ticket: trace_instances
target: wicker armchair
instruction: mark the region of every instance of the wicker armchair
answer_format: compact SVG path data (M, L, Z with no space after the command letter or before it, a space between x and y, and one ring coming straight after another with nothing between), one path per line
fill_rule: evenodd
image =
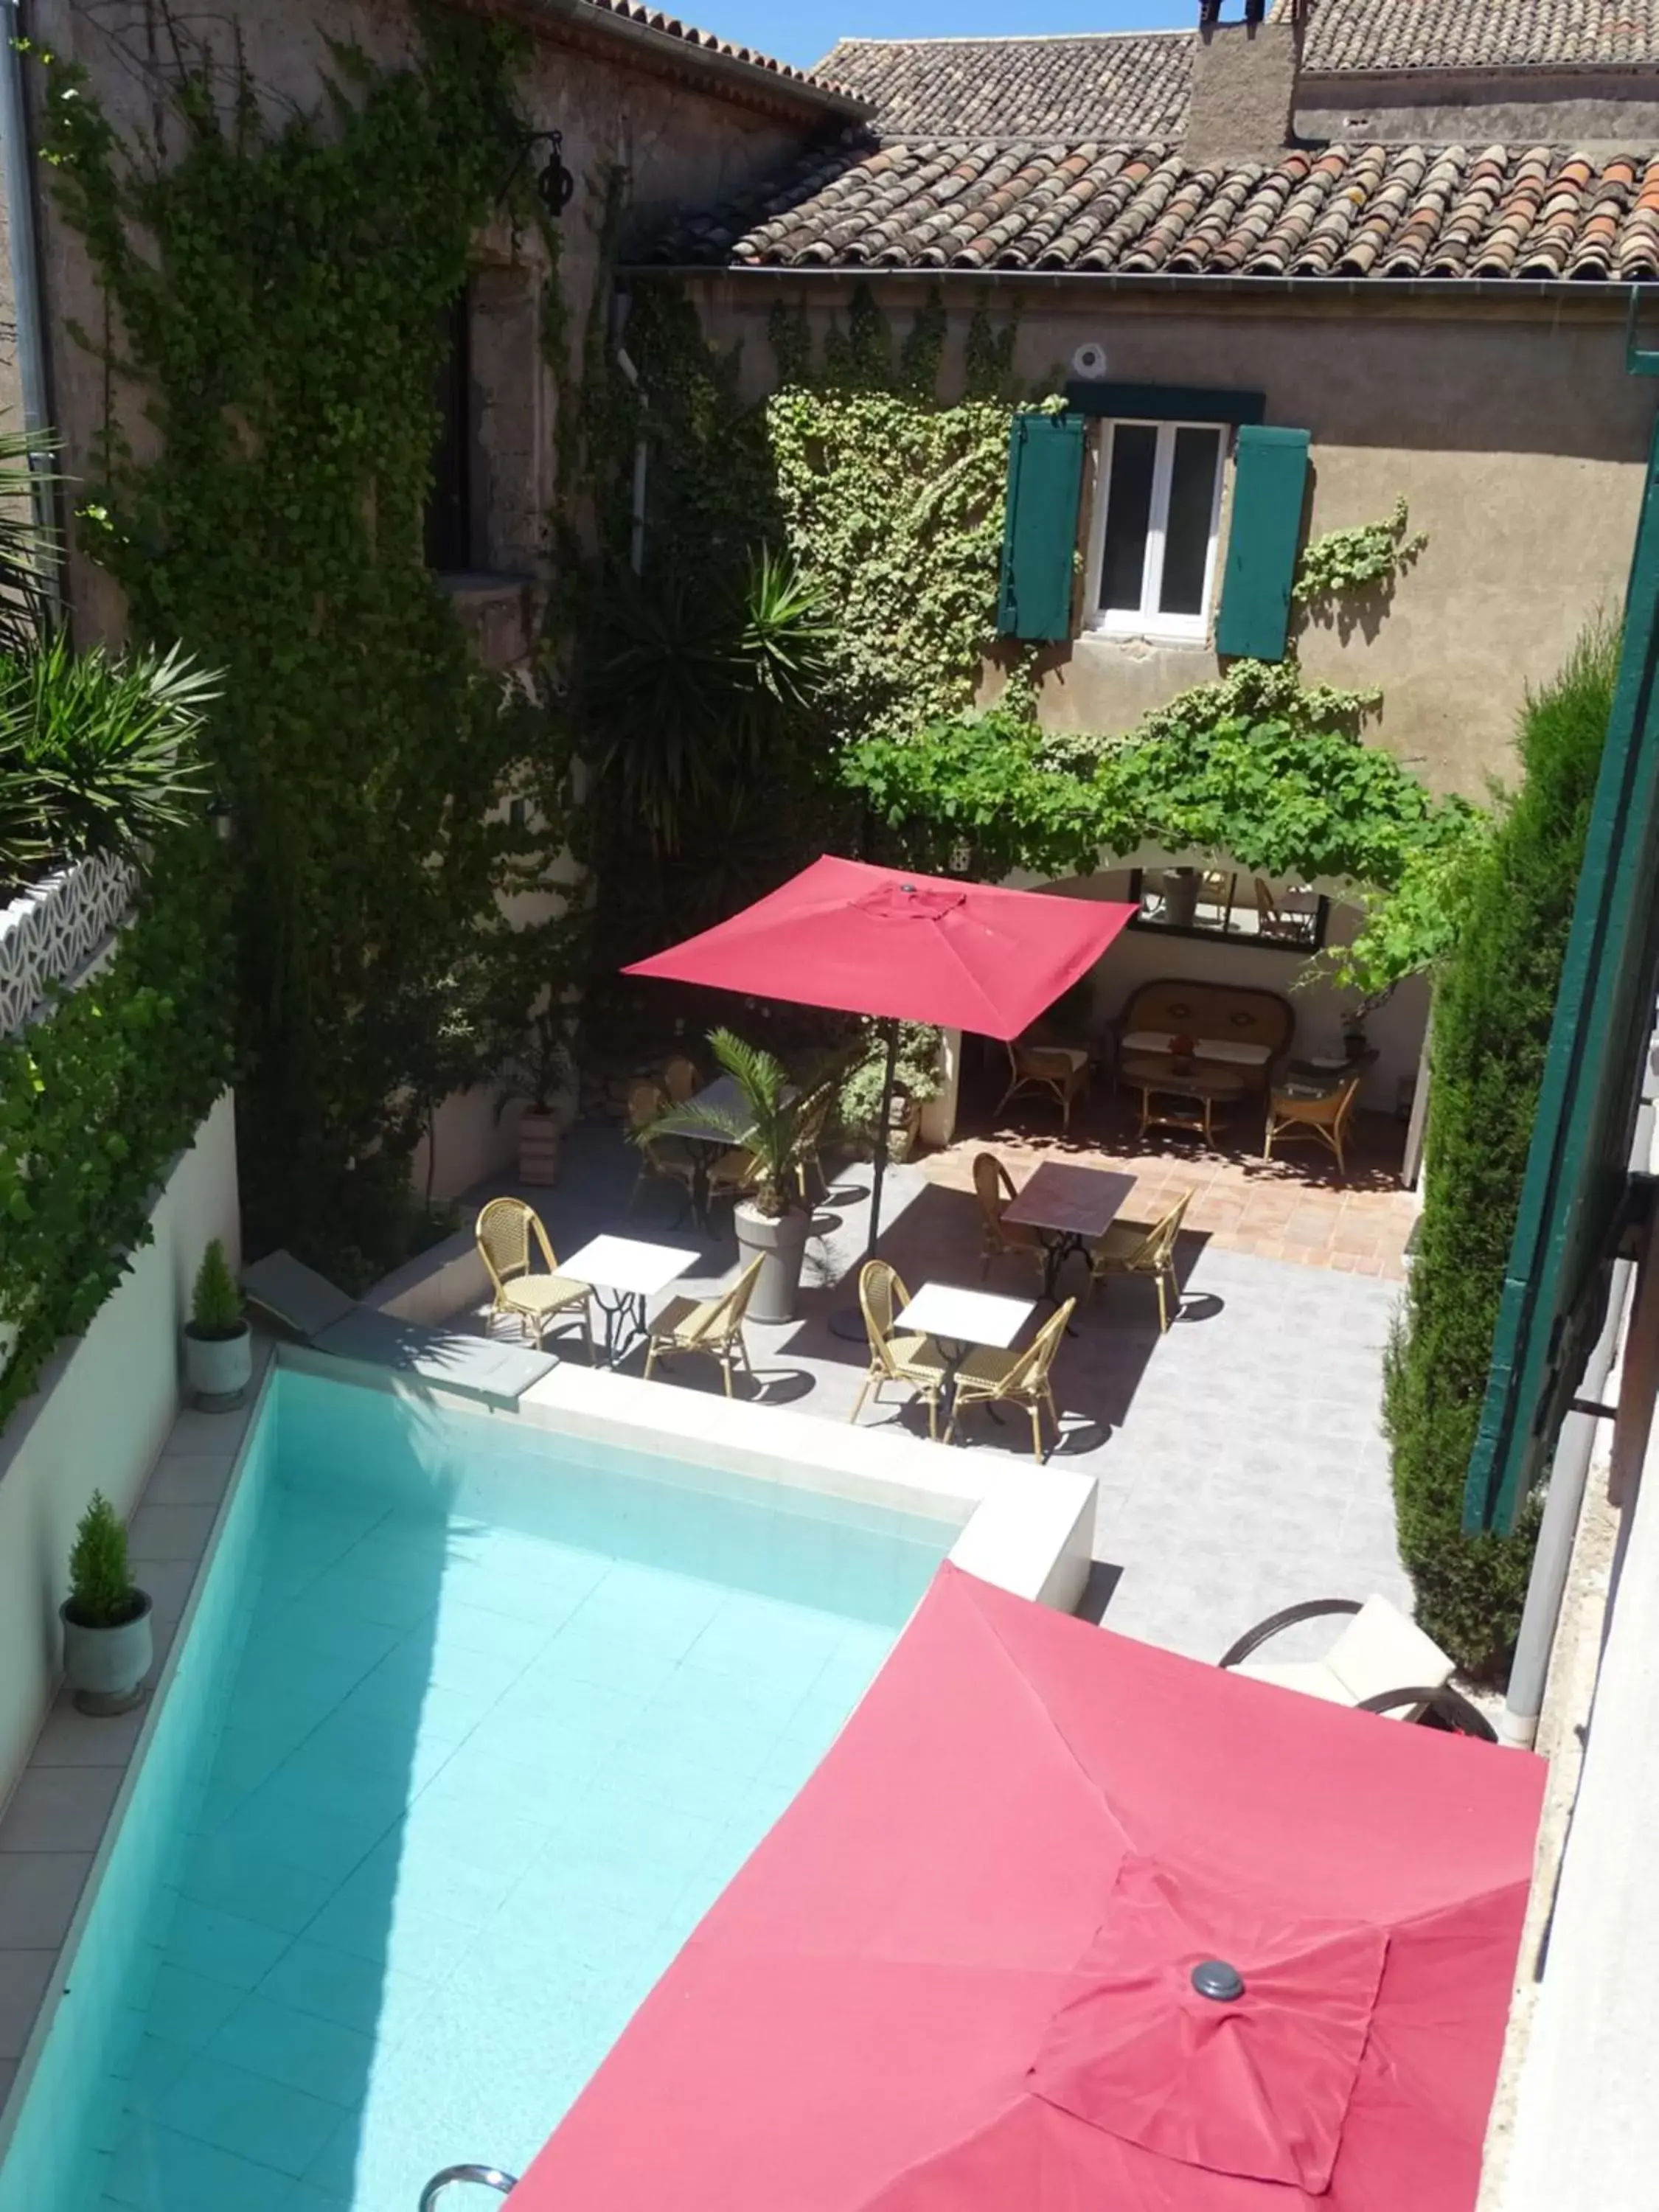
M981 1347L970 1352L957 1371L952 1409L944 1440L950 1443L959 1416L975 1405L1013 1404L1027 1409L1030 1419L1033 1455L1041 1464L1048 1455L1042 1429L1042 1413L1046 1409L1058 1440L1060 1424L1050 1379L1053 1363L1077 1302L1073 1297L1060 1306L1023 1352Z
M558 1275L556 1257L544 1224L533 1208L520 1200L505 1197L489 1201L478 1215L475 1229L476 1243L493 1286L491 1320L499 1314L517 1320L539 1351L547 1329L565 1316L580 1324L591 1363L595 1357L590 1310L591 1286ZM546 1273L532 1272L532 1237L546 1264Z
M1192 1194L1189 1191L1154 1225L1121 1219L1112 1224L1093 1247L1091 1252L1089 1295L1096 1282L1115 1274L1152 1276L1157 1284L1161 1334L1170 1327L1168 1300L1172 1295L1179 1313L1179 1285L1173 1263L1176 1244Z
M922 1397L927 1406L930 1438L937 1442L939 1402L947 1374L946 1357L930 1336L895 1334L895 1315L908 1303L910 1295L894 1269L884 1261L866 1261L860 1274L859 1295L869 1343L870 1364L848 1420L854 1424L872 1387L878 1405L881 1387L889 1382L908 1385Z
M1068 1129L1073 1103L1087 1091L1090 1076L1089 1054L1080 1048L1015 1040L1007 1044L1012 1078L995 1110L999 1115L1014 1097L1030 1091L1050 1097L1060 1107L1063 1128Z
M1355 1106L1362 1079L1358 1074L1333 1087L1324 1089L1276 1087L1271 1092L1264 1133L1264 1161L1272 1159L1273 1143L1302 1139L1321 1142L1336 1158L1340 1176L1346 1177L1345 1140L1348 1123Z
M726 1291L715 1298L698 1301L684 1296L671 1302L649 1326L645 1379L649 1379L658 1359L682 1352L693 1352L714 1358L721 1367L726 1397L732 1396L732 1366L736 1358L752 1380L753 1375L742 1332L745 1314L763 1259L757 1256Z
M992 1259L1011 1255L1030 1259L1042 1270L1045 1263L1045 1248L1038 1231L1026 1224L1006 1223L1002 1217L1006 1206L1016 1195L1015 1187L1005 1166L995 1154L987 1152L976 1156L972 1165L975 1189L981 1216L981 1280L988 1276Z

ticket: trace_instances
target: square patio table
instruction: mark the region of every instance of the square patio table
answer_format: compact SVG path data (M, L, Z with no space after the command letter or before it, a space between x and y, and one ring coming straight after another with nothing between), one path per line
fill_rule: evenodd
M605 1322L605 1356L612 1366L646 1330L647 1300L686 1273L701 1256L697 1252L614 1234L604 1234L590 1241L559 1266L562 1276L588 1284Z
M725 1137L684 1133L681 1140L692 1146L692 1217L701 1229L708 1225L709 1199L709 1166L713 1158L737 1141ZM734 1115L743 1112L744 1097L732 1076L721 1075L699 1091L687 1103L689 1109L720 1110ZM785 1103L792 1102L799 1093L795 1085L786 1085L781 1094Z
M1134 1188L1134 1178L1127 1174L1047 1161L1039 1166L1002 1212L1003 1222L1036 1228L1044 1238L1044 1297L1055 1302L1060 1270L1067 1258L1082 1251L1104 1234Z
M933 1337L946 1358L946 1374L941 1397L947 1419L954 1405L957 1372L974 1346L1007 1349L1039 1302L942 1284L927 1283L912 1297L896 1320L895 1326Z

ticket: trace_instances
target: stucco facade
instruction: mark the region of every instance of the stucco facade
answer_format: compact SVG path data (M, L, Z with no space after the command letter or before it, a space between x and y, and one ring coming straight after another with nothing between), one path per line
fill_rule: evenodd
M1516 721L1528 688L1547 681L1598 611L1616 617L1622 601L1654 414L1653 385L1627 374L1621 302L1395 293L1393 288L1121 284L1085 278L984 283L946 277L951 330L941 380L946 394L960 389L966 325L976 303L1018 320L1013 375L1033 393L1061 389L1079 346L1099 343L1112 381L1261 392L1267 422L1311 433L1310 490L1303 527L1308 537L1381 518L1401 495L1428 544L1389 592L1372 592L1298 628L1296 649L1309 678L1384 694L1370 734L1439 791L1480 798L1510 770ZM1052 726L1120 732L1186 688L1222 672L1212 635L1205 642L1157 643L1091 633L1084 624L1080 581L1073 641L1042 651L1041 712ZM853 279L741 271L689 279L715 341L742 343L744 374L757 395L773 374L766 319L777 301L805 301L818 330L845 312ZM919 279L872 272L870 283L901 331L927 291ZM1225 471L1218 544L1226 549L1231 469ZM1087 545L1091 484L1086 483L1079 546Z

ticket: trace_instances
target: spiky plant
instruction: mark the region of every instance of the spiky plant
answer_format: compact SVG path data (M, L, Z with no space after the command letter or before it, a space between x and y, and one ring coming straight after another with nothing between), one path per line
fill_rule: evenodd
M21 658L0 653L0 878L24 879L47 857L74 859L95 852L132 852L161 832L198 817L210 782L199 753L199 733L218 680L174 648L163 654L148 649L114 658L100 646L76 654L58 633Z
M62 480L40 466L43 459L56 451L57 441L0 425L0 653L19 656L32 651L49 629L52 584L62 551L56 534L42 520L39 500L41 489Z
M753 1204L760 1213L776 1219L801 1205L795 1173L816 1128L821 1126L825 1102L839 1081L839 1071L823 1075L811 1085L792 1092L788 1073L775 1055L722 1028L710 1033L708 1041L715 1062L733 1083L739 1100L735 1109L690 1102L670 1109L637 1134L645 1141L664 1134L717 1140L748 1152L754 1162L757 1188Z
M94 1492L79 1522L70 1560L70 1606L71 1615L79 1625L89 1627L114 1627L132 1617L137 1598L129 1572L125 1531L107 1499L100 1491Z

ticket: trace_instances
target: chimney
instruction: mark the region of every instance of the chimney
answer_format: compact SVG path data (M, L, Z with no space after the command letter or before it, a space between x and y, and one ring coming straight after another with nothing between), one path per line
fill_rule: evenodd
M1222 21L1224 0L1200 0L1200 18L1194 58L1188 118L1182 149L1189 167L1225 167L1250 162L1270 164L1292 143L1306 0L1279 0L1267 21L1266 0L1243 0L1241 21Z

